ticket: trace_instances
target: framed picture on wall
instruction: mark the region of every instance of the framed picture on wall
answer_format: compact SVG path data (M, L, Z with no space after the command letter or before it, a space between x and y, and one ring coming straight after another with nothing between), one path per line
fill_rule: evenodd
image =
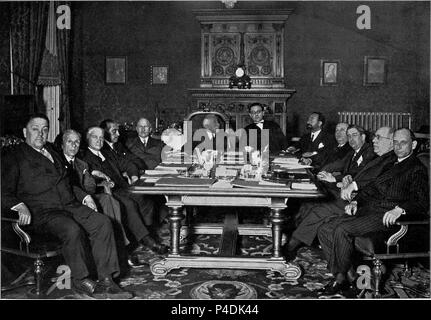
M125 84L127 77L127 57L123 56L116 56L118 57L111 56L107 56L105 60L105 80L107 84Z
M168 84L168 71L169 67L166 65L162 65L164 66L151 66L151 84L154 85L164 85Z
M374 86L383 85L386 83L387 65L387 57L382 57L364 56L364 75L363 82L364 86Z
M320 81L320 85L323 86L334 86L338 85L339 81L340 64L339 60L327 60L321 59L321 67L320 74L321 72Z

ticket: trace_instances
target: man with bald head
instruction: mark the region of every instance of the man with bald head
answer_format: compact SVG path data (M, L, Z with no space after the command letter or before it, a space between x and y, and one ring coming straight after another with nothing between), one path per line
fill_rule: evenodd
M161 155L164 144L161 140L151 137L152 131L152 126L148 119L144 118L140 118L136 125L136 129L138 136L128 139L126 143L126 147L136 156L142 160L145 164L145 169L153 169L162 162Z
M354 237L359 237L367 234L393 232L395 223L404 219L409 216L422 216L426 219L429 208L429 186L427 169L413 153L417 144L414 134L408 129L403 128L395 131L393 139L393 146L396 160L390 164L374 179L364 187L359 189L358 193L354 198L345 208L345 215L330 221L321 226L318 231L318 238L328 262L328 267L335 280L326 286L322 293L324 295L331 295L344 292L352 280L349 275L353 269Z

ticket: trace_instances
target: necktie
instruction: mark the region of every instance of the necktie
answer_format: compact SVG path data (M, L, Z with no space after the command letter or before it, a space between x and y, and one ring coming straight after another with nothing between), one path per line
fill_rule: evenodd
M311 141L314 141L314 133L312 133L311 136Z
M40 151L41 153L53 163L54 163L54 161L50 153L44 148L43 147Z
M74 162L73 160L70 160L69 164L70 162L70 168L74 170L75 169Z

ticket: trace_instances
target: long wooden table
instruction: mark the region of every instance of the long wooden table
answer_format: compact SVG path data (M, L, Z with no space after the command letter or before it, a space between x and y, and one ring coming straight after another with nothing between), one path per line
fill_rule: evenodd
M147 195L164 195L167 200L166 204L170 209L169 217L171 236L171 248L168 256L152 263L150 267L153 274L162 276L167 274L170 270L180 268L207 268L250 269L261 269L277 271L289 279L298 279L301 275L301 271L298 266L290 262L286 262L281 253L282 226L283 220L288 198L316 198L324 196L319 190L292 190L288 188L282 188L273 190L237 188L220 189L204 187L197 187L183 186L179 187L163 186L149 186L140 181L130 187L129 192ZM231 215L226 215L224 226L211 225L207 226L186 226L193 228L195 233L207 233L222 234L219 256L200 256L182 255L179 249L182 220L186 217L181 210L185 206L249 207L271 208L270 226L237 225L237 219ZM259 235L272 234L273 249L271 257L253 257L235 256L236 235Z

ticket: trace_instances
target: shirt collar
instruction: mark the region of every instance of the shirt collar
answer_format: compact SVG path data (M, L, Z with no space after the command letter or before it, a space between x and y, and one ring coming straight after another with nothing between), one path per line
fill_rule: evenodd
M344 144L345 146L347 142L341 145L341 143L340 145L339 143L338 148L340 148L344 146Z
M139 136L138 136L141 141L143 144L147 144L148 142L148 138L150 137L143 138Z
M100 151L95 150L89 147L88 148L94 155L99 156L100 152Z
M65 154L64 153L65 159L66 157L67 162L74 161L75 157L71 157Z
M315 137L316 137L320 134L321 130L321 129L317 131L310 133Z
M115 144L106 140L105 141L109 146L111 149L115 149L114 148L113 144Z
M411 153L405 157L401 158L398 158L397 161L399 163L405 160L411 156L413 154Z

